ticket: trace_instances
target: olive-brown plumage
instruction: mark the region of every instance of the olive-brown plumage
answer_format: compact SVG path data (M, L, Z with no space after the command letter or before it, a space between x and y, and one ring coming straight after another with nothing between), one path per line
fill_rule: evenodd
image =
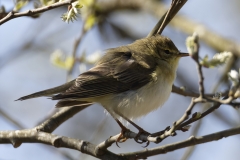
M76 79L61 86L43 91L19 98L18 100L23 100L43 96L47 96L51 95L53 100L59 100L55 107L80 106L87 103L91 104L95 102L102 104L107 111L116 118L119 118L121 114L131 119L140 117L156 109L164 103L168 99L175 76L179 58L183 56L187 56L187 54L180 53L176 47L170 39L159 35L138 40L131 44L107 50L105 55L100 60L95 67L86 72L79 75Z

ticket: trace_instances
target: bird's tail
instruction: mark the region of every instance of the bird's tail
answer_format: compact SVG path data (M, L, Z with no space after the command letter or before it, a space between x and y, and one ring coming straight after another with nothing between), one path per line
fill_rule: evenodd
M74 83L75 80L73 80L71 81L66 83L60 86L56 87L41 91L25 96L22 97L14 101L22 100L20 101L25 100L27 100L28 99L40 97L45 96L51 96L58 93L63 92L70 88Z

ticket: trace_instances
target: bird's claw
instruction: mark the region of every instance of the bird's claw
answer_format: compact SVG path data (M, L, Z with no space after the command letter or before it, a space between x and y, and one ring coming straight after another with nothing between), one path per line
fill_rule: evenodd
M144 148L148 146L150 143L149 141L141 140L139 140L140 135L142 135L143 134L148 136L151 135L150 133L142 129L139 129L139 131L135 138L134 137L135 142L140 143L138 144L142 144L146 142L146 146L143 146Z
M124 128L123 126L120 134L116 140L116 144L120 149L120 145L119 147L118 142L123 143L124 142L129 138L124 137L124 133L128 131L131 131L125 127Z

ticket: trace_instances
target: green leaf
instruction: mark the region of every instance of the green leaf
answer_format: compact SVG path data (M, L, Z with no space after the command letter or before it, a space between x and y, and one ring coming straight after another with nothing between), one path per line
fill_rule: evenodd
M14 10L15 11L19 11L20 9L28 4L28 1L18 1L14 7L13 11Z

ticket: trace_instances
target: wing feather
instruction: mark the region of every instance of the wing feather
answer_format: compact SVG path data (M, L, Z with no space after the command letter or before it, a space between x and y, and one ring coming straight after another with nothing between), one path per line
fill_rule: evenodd
M52 99L56 100L63 99L72 99L91 98L98 97L111 94L115 94L123 92L130 90L135 90L141 87L150 82L152 78L151 74L154 68L149 69L137 63L136 59L133 57L131 52L120 52L118 53L110 53L105 55L105 59L110 61L103 61L95 67L84 73L79 76L75 81L74 85L72 86L66 91L52 97Z

